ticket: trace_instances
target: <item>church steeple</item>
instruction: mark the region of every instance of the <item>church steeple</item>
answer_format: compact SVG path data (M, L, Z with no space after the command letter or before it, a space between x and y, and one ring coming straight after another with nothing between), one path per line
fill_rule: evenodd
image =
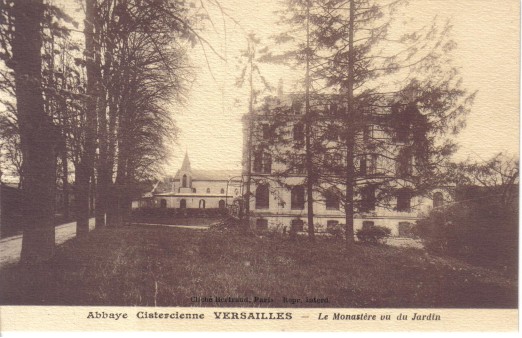
M191 171L190 162L188 155L188 152L186 152L185 155L182 165L181 170L181 172L189 172Z
M179 172L180 174L179 181L180 179L180 192L186 193L191 192L192 192L192 183L191 170L190 161L188 156L188 152L186 152L185 155L182 165L182 166Z

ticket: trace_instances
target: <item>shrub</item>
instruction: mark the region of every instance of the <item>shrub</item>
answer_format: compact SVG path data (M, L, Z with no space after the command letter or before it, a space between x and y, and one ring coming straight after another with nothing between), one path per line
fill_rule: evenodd
M345 227L345 225L343 224L337 224L334 226L328 226L326 230L328 234L332 235L332 237L340 239L344 239Z
M383 243L386 237L390 236L391 231L389 228L378 226L369 226L369 227L357 230L356 235L359 241L366 243L375 244Z
M418 221L417 225L426 249L430 252L441 255L447 255L466 260L474 264L486 266L495 266L513 273L517 272L518 216L518 211L508 209L499 204L493 199L488 200L483 198L470 201L460 202L440 210L434 210L424 219Z

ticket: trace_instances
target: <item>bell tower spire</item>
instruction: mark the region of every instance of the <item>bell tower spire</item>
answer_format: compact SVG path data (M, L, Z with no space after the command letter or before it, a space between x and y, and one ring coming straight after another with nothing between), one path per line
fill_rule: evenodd
M180 174L179 180L180 188L179 192L186 193L192 192L192 182L190 161L188 156L188 152L186 151L185 155L180 171L179 170Z
M182 164L181 171L185 172L189 172L191 171L190 162L187 150Z

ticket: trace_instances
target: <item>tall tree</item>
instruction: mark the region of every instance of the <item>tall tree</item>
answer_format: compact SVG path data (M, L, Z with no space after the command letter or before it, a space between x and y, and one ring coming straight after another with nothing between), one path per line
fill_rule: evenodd
M14 32L12 44L12 59L16 88L15 86L18 122L22 154L24 161L24 170L25 180L23 189L25 226L22 243L21 262L26 263L33 263L47 259L53 255L55 244L54 211L56 171L55 153L58 136L57 130L52 121L51 117L45 113L42 86L42 25L44 13L44 5L42 0L22 0L13 2L12 15L14 23Z
M252 177L252 161L253 139L253 135L255 128L254 106L256 102L258 95L265 90L271 90L271 87L263 76L259 67L257 54L259 45L261 41L254 33L247 34L247 48L241 52L241 58L240 63L244 62L240 75L236 80L236 86L241 87L247 82L249 91L248 98L248 107L247 126L246 143L244 147L246 166L246 190L244 196L244 208L245 228L249 226L250 222L250 209ZM262 82L262 89L256 89L256 82Z
M437 183L435 173L444 159L456 149L452 137L464 124L464 118L471 106L474 96L462 88L461 78L451 61L451 52L456 46L449 36L451 26L447 23L442 25L436 20L420 28L410 27L394 27L394 23L407 11L407 1L399 0L378 1L370 0L290 0L285 3L289 8L284 12L284 21L291 24L290 29L276 37L276 42L287 43L294 47L278 55L267 53L266 60L273 62L286 62L293 59L297 67L305 65L305 73L312 83L310 88L305 81L304 98L310 97L307 123L311 128L311 158L316 170L314 189L324 195L334 194L342 203L345 214L345 232L348 245L354 242L354 217L371 212L378 206L403 211L410 210L408 198L425 193ZM287 172L297 166L299 159L293 154L283 151L280 161L287 164ZM278 107L282 121L288 121L291 109ZM314 90L312 95L307 94L309 88Z
M132 2L118 3L113 7L104 9L102 17L110 17L109 24L105 24L102 47L105 51L103 63L103 84L107 93L108 115L108 126L102 115L106 114L104 110L99 121L104 123L104 131L98 134L99 146L106 147L106 166L110 171L110 179L114 169L115 179L111 203L114 207L108 210L107 218L112 225L120 224L129 210L133 184L139 179L149 178L163 161L166 142L177 133L170 113L166 108L170 102L183 100L185 86L190 69L186 63L186 54L187 42L195 43L195 33L188 5L168 1L146 2ZM102 182L99 175L98 183ZM107 137L106 142L101 139Z
M84 141L75 174L75 197L77 225L76 230L77 236L84 236L89 232L90 204L90 188L92 173L95 161L97 120L98 99L99 74L97 58L99 39L99 32L94 28L98 13L96 0L86 0L85 7L84 33L85 35L85 59L87 80L87 84L85 118L85 123L84 127L85 131Z
M305 173L304 185L306 185L306 198L308 231L309 240L314 240L315 236L314 213L314 193L317 182L316 164L314 157L313 141L315 109L312 96L317 96L318 91L313 89L314 81L314 73L313 68L317 67L316 40L314 23L317 19L317 14L314 10L315 0L289 0L281 13L280 24L288 30L273 37L276 43L280 45L286 45L290 43L290 47L279 53L275 53L265 50L261 58L262 62L289 65L302 71L303 75L300 80L300 88L304 88L304 98L294 97L295 101L304 100L304 114L301 120L292 122L299 128L303 126L304 150L304 158L292 156L278 156L278 161L285 164L288 170L280 170L276 174L283 182L287 176L295 174L295 167L304 166L304 170L297 170ZM279 138L276 143L287 143ZM301 37L303 42L296 44ZM304 67L300 66L304 63Z
M333 0L322 2L323 15L318 23L319 47L322 51L324 61L321 71L325 83L339 98L339 106L343 108L333 118L335 127L343 140L334 151L339 152L344 159L344 166L337 167L344 178L345 192L341 195L346 213L346 236L348 243L353 242L353 220L355 213L363 213L373 208L378 198L389 205L392 199L398 199L396 208L402 211L409 209L409 198L425 192L430 188L430 176L443 158L449 156L455 149L451 137L461 129L474 96L462 88L461 79L451 62L451 52L456 45L449 37L450 28L448 24L440 26L437 21L420 29L394 29L393 25L402 10L407 10L406 1L396 0L381 2L370 0ZM375 172L379 160L386 172ZM399 200L408 200L404 207Z

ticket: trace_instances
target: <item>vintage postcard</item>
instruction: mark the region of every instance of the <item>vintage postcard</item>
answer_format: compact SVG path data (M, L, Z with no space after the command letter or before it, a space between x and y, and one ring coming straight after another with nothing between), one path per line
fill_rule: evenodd
M83 0L0 0L0 331L358 331L518 331L520 56L520 1L511 0Z

